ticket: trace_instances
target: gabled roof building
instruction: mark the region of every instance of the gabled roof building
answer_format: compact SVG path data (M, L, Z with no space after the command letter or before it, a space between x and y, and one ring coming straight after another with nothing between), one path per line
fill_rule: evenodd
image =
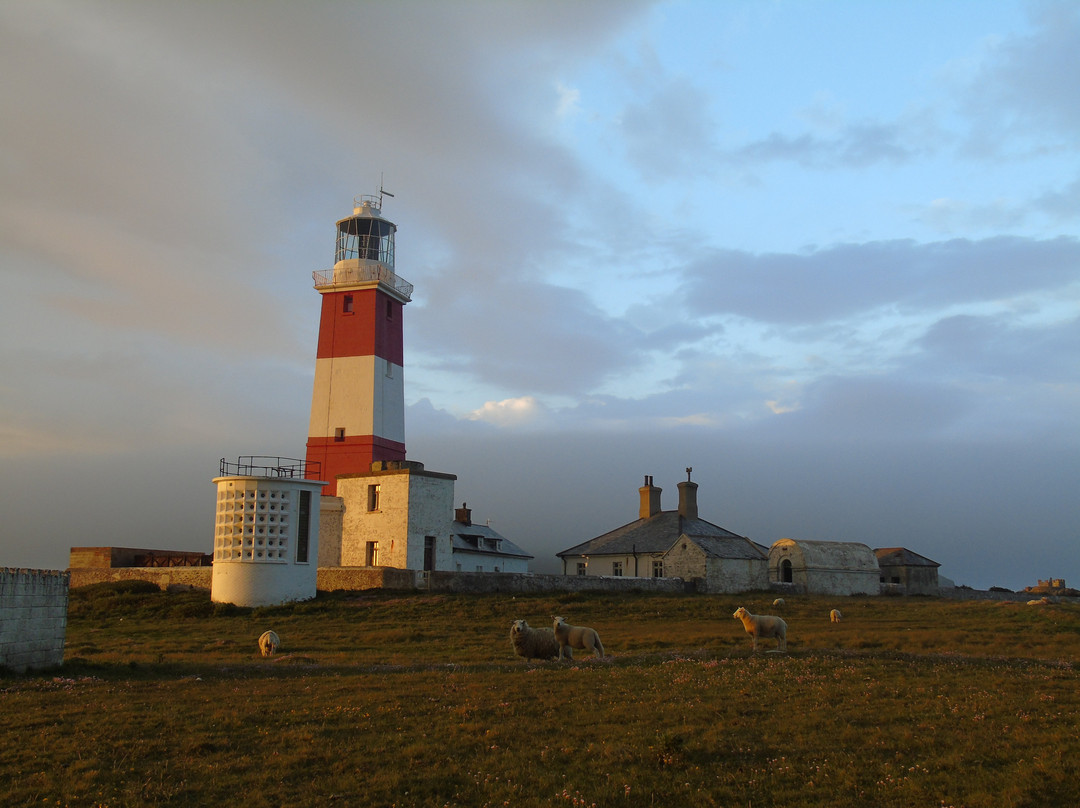
M455 521L451 524L452 554L456 571L467 572L491 572L528 573L528 563L533 557L489 526L474 524L471 518L471 511L464 502L462 507L455 510Z
M874 549L880 571L880 581L883 591L895 591L910 595L940 595L940 589L938 571L940 564L903 547Z
M677 510L661 510L661 489L653 485L652 477L647 476L640 490L639 519L556 554L563 561L563 574L638 577L682 577L685 581L700 579L702 589L710 585L724 588L705 591L739 591L747 589L767 588L767 551L748 539L698 517L697 484L690 481L688 469L688 480L679 483L679 505Z

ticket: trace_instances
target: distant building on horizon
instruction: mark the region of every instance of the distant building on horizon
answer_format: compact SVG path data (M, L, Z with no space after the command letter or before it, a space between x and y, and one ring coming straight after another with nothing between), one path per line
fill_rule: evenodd
M940 584L938 571L941 564L903 547L874 549L880 571L880 582L884 591L894 590L909 595L940 595Z

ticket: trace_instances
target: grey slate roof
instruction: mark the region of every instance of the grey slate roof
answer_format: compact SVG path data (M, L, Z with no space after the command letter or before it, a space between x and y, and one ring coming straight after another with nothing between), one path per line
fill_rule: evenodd
M473 524L466 525L455 520L451 525L452 548L453 552L472 553L530 559L535 558L507 539L487 525ZM490 546L492 541L497 541L500 549L497 550Z
M934 561L907 549L902 547L896 548L885 548L875 549L874 553L877 558L879 565L896 566L926 566L941 567L940 563Z
M684 536L702 549L706 556L721 559L742 559L767 560L768 552L748 538L735 536L705 536L686 533ZM672 546L684 537L680 536Z
M749 540L702 519L688 519L681 517L677 510L660 512L652 516L629 523L590 540L557 553L556 557L595 555L626 555L634 553L665 553L678 538L684 534L694 536L696 541L701 537Z

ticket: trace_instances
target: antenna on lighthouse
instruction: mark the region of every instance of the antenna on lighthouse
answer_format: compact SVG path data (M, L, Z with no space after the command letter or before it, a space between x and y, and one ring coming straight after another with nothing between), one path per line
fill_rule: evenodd
M379 207L381 211L382 205L382 201L384 196L388 196L394 199L394 194L384 190L383 183L383 176L381 173L380 177L379 198Z

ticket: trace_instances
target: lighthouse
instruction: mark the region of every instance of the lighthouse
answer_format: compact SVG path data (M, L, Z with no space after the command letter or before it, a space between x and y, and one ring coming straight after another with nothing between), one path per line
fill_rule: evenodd
M395 225L381 214L383 191L377 196L357 196L352 215L337 221L334 269L313 272L314 285L322 300L306 458L307 464L320 463L322 480L328 482L323 494L336 496L338 475L370 473L373 462L405 460L402 307L411 300L413 285L394 274Z

